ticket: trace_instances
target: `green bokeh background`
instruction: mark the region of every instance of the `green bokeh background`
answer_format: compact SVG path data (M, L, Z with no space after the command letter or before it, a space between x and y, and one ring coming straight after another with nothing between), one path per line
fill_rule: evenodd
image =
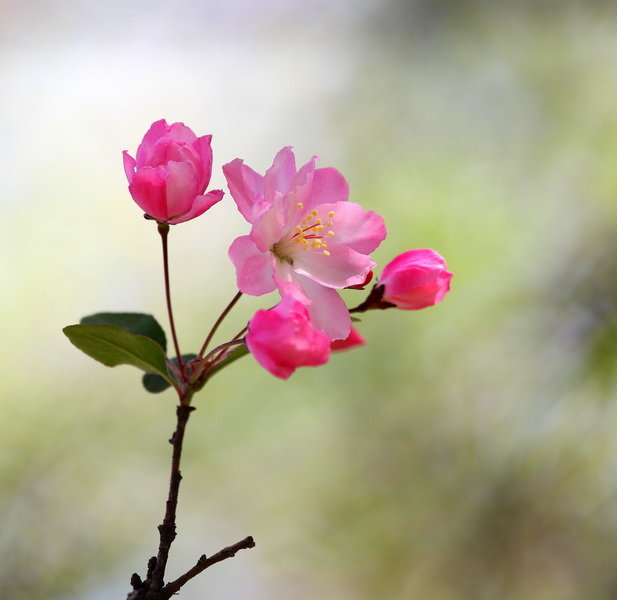
M120 151L134 150L150 123L162 117L214 135L215 169L212 187L225 187L219 166L238 156L262 172L282 145L293 145L301 163L318 153L321 166L336 166L350 181L352 199L385 215L390 235L374 255L381 265L406 248L435 247L455 274L452 292L441 305L424 311L367 313L360 327L369 345L334 357L326 367L299 370L288 383L274 379L247 357L217 377L200 395L188 430L177 537L169 570L173 578L197 559L252 533L258 544L186 585L181 598L276 600L608 600L617 597L617 416L615 364L617 351L617 12L613 1L388 0L151 2L17 1L0 1L0 152L2 365L0 439L0 597L15 600L103 600L126 597L129 577L155 550L166 488L174 395L148 396L139 386L139 372L127 366L108 370L77 352L60 331L87 313L108 310L150 312L165 322L158 238L127 194ZM170 239L177 322L184 351L197 350L215 316L236 291L226 247L248 228L228 198L200 219L174 228ZM223 333L230 335L271 298L244 298Z

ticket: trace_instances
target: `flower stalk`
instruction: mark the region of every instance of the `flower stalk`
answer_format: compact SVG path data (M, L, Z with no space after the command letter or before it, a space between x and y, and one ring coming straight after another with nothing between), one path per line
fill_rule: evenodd
M198 357L202 358L210 342L221 324L226 317L235 305L239 300L243 294L241 291L238 291L234 297L222 312L217 319L207 336L199 352Z
M164 278L164 283L167 309L171 333L179 368L182 373L184 366L177 337L176 329L175 327L171 297L169 271L168 246L168 235L170 226L165 223L158 223L158 231L161 237L163 258Z

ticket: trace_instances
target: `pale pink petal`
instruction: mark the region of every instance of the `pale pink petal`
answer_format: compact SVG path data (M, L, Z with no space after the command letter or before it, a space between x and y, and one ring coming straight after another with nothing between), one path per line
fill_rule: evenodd
M290 297L298 301L307 306L312 302L306 294L300 284L298 277L290 264L283 262L276 261L274 268L274 279L276 286L282 297Z
M315 162L318 157L314 157L299 169L290 187L289 192L286 196L286 204L288 211L287 216L291 219L295 218L297 219L302 217L310 210L314 203L312 201L312 190L313 178L315 171Z
M269 253L261 253L248 236L242 236L233 241L229 249L229 256L235 267L238 289L244 293L257 296L265 294L276 289L273 277L274 271L273 263L275 258Z
M223 171L227 181L230 192L237 206L239 211L249 223L253 223L265 212L271 203L264 201L264 181L262 176L243 163L242 159L236 159L223 166Z
M328 336L330 340L344 339L349 335L351 328L351 320L348 309L336 290L321 285L305 277L297 276L297 281L311 302L308 307L314 327Z
M280 240L286 228L285 210L283 210L284 201L282 197L277 197L269 208L253 225L250 236L260 251L267 252Z
M370 271L375 265L371 258L342 245L329 243L326 251L329 255L318 249L300 250L293 255L293 267L295 272L325 286L342 289L349 286L363 283Z
M129 155L127 151L123 151L123 164L126 176L129 183L130 184L133 178L135 171L136 162L134 158Z
M166 174L161 168L156 168L144 167L135 173L129 186L129 190L134 200L146 214L158 220L165 221L169 216L167 212L166 193Z
M176 218L185 214L190 211L195 198L199 193L195 170L189 164L171 161L164 167L168 174L166 189L168 218Z
M194 199L193 204L189 212L182 216L168 221L171 224L176 224L188 221L202 214L223 198L224 194L223 190L212 190L206 194L198 196Z
M328 227L333 233L329 240L334 243L345 245L358 252L365 254L373 252L386 237L386 229L383 217L372 211L366 211L358 204L351 202L323 203L318 207L319 215L326 223L331 221L332 225ZM329 219L328 214L335 214Z
M322 168L314 170L310 201L306 204L308 209L316 208L319 204L347 201L349 193L349 187L347 182L341 173L337 170L333 168Z
M281 149L276 155L272 165L265 173L264 181L265 197L271 202L277 195L283 195L288 191L296 173L295 158L291 147L289 146Z

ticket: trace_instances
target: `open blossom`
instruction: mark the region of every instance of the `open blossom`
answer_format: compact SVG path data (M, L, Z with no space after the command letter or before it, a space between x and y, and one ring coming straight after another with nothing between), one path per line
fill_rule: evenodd
M307 308L300 302L286 295L276 306L268 310L259 310L250 321L245 341L250 351L261 365L275 376L286 379L300 366L318 366L327 362L330 354L330 340L325 334L317 330L312 326Z
M167 124L166 120L159 120L151 125L138 148L135 158L131 157L127 151L123 152L125 173L129 183L129 190L134 200L148 216L160 222L175 224L187 221L202 214L223 197L223 190L214 190L204 194L211 178L212 162L211 135L197 137L193 131L181 123Z
M383 286L383 294L380 301L392 304L401 309L419 309L431 306L441 301L450 288L450 280L454 275L447 270L445 261L441 255L430 249L419 249L405 252L399 255L386 265L378 281L378 286Z
M383 219L373 211L366 211L357 204L347 201L348 185L342 175L333 168L315 168L316 157L297 170L294 155L290 147L284 147L276 156L273 164L262 177L238 158L223 167L230 191L241 213L252 226L250 234L236 239L228 251L236 270L239 291L253 295L261 295L278 289L281 295L289 295L308 306L313 324L332 339L345 339L350 332L351 322L346 306L336 290L364 283L375 264L369 255L387 235Z

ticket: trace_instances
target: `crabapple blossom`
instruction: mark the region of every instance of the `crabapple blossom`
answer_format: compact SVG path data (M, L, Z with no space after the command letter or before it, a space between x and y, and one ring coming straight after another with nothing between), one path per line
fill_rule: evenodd
M342 175L333 168L315 168L315 156L298 170L291 147L285 147L277 153L272 166L262 176L238 159L224 165L223 169L231 193L240 212L252 226L250 234L236 238L228 251L236 270L237 285L240 291L252 295L261 295L278 289L282 296L289 295L308 306L313 325L332 339L345 339L350 331L351 323L347 307L336 290L364 283L375 264L369 256L387 235L383 219L373 211L366 211L356 203L348 202L348 185Z
M383 294L380 300L405 310L419 309L431 306L441 301L450 288L450 280L454 275L447 270L445 261L441 255L430 249L419 249L405 252L397 256L385 266L376 286L383 286Z
M187 221L202 214L223 197L223 190L213 190L204 194L211 178L212 162L211 135L197 137L193 131L181 123L169 124L163 119L152 124L138 148L135 158L131 157L127 151L123 152L124 167L131 195L147 216L162 223L175 224Z
M276 306L267 310L259 310L250 321L245 339L248 348L260 365L279 378L287 379L299 366L317 366L328 362L330 351L330 340L325 334L317 330L312 326L308 311L305 305L289 296L285 296Z

